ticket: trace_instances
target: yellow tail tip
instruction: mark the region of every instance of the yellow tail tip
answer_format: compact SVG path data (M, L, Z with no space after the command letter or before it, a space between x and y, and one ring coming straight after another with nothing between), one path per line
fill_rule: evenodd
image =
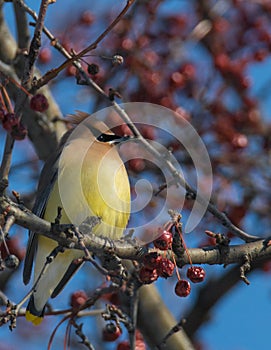
M32 324L36 326L40 325L43 320L43 317L39 316L36 316L32 314L31 313L28 309L26 312L26 313L25 317L28 322L32 322Z

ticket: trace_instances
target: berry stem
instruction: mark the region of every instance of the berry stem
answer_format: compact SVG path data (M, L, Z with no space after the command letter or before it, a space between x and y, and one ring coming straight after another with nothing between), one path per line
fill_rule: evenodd
M189 263L192 267L192 260L187 247L182 235L182 233L179 228L178 226L178 222L177 224L176 222L175 227L176 228L180 238L182 242L183 246L188 258L189 262Z
M180 282L181 278L178 268L177 267L177 265L176 260L173 251L172 253L172 259L174 263L175 267L176 274L177 276L177 278Z
M6 88L2 85L1 84L1 88L3 99L5 103L7 110L9 113L13 113L13 108L8 94Z

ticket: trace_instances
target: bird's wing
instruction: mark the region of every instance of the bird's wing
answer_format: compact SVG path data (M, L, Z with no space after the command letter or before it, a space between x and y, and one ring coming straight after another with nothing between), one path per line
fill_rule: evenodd
M41 173L38 187L37 192L36 200L33 209L33 213L40 217L43 217L45 210L47 202L57 177L58 169L58 163L60 155L67 140L72 130L70 130L63 136L61 140L58 148L55 153L50 156L45 163ZM26 254L23 273L23 281L26 285L29 282L31 275L33 264L34 259L37 248L38 236L35 232L31 231L29 233L29 238L27 246Z
M79 262L73 261L69 266L64 275L54 290L51 296L51 298L54 298L60 293L71 278L82 265L84 261L82 260Z

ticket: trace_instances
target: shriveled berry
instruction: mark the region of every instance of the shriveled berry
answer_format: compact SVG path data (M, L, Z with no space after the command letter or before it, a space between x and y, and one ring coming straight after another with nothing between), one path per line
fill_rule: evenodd
M123 64L124 60L122 56L121 55L117 55L117 54L113 56L112 59L112 63L114 66L121 65Z
M19 263L19 259L15 255L11 254L7 256L4 261L5 262L5 266L11 269L14 269L18 267Z
M161 258L158 263L157 271L159 276L164 278L168 278L168 277L172 276L175 267L174 263L170 260L166 258Z
M20 124L15 126L15 128L14 126L11 132L11 136L16 140L21 140L25 139L25 138L27 134L27 130L23 124L21 123L18 123Z
M88 298L86 293L84 291L80 290L76 291L71 295L71 298L70 303L73 308L77 308L81 306L85 303Z
M114 341L120 336L122 332L120 327L118 327L115 323L111 322L107 324L106 325L103 330L103 340L105 341L112 342Z
M4 119L2 121L3 128L9 132L11 132L15 126L16 127L19 123L19 119L18 116L13 113L7 113L4 115Z
M87 69L89 74L93 75L97 75L95 74L99 73L99 66L97 64L91 63L93 64L89 64Z
M171 248L173 240L173 237L171 232L164 230L162 234L153 242L155 247L161 250L166 250Z
M139 278L143 284L148 284L152 283L158 279L158 274L156 269L150 269L143 266L139 272Z
M153 252L146 254L143 259L143 263L146 268L150 269L154 269L158 267L159 265L159 261L163 258L156 252Z
M193 266L189 268L188 267L187 273L187 277L194 283L198 283L202 282L205 278L205 271L202 267L198 266Z
M180 296L181 297L186 297L190 294L191 288L189 281L185 280L179 280L176 285L175 287L175 291L176 295Z
M30 106L34 111L43 112L47 110L49 106L49 104L47 98L42 94L37 94L33 96L30 101Z

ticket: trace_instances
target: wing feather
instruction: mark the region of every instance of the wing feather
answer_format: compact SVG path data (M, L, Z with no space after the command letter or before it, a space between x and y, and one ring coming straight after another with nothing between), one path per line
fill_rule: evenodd
M58 148L55 153L50 156L45 163L41 173L38 187L37 192L36 200L33 209L33 213L40 217L43 217L48 199L57 178L58 166L59 157L66 142L72 130L70 130L63 136L61 140ZM29 231L29 238L27 246L26 255L23 272L23 283L28 284L31 276L33 265L34 258L36 253L38 241L38 236L35 232Z

